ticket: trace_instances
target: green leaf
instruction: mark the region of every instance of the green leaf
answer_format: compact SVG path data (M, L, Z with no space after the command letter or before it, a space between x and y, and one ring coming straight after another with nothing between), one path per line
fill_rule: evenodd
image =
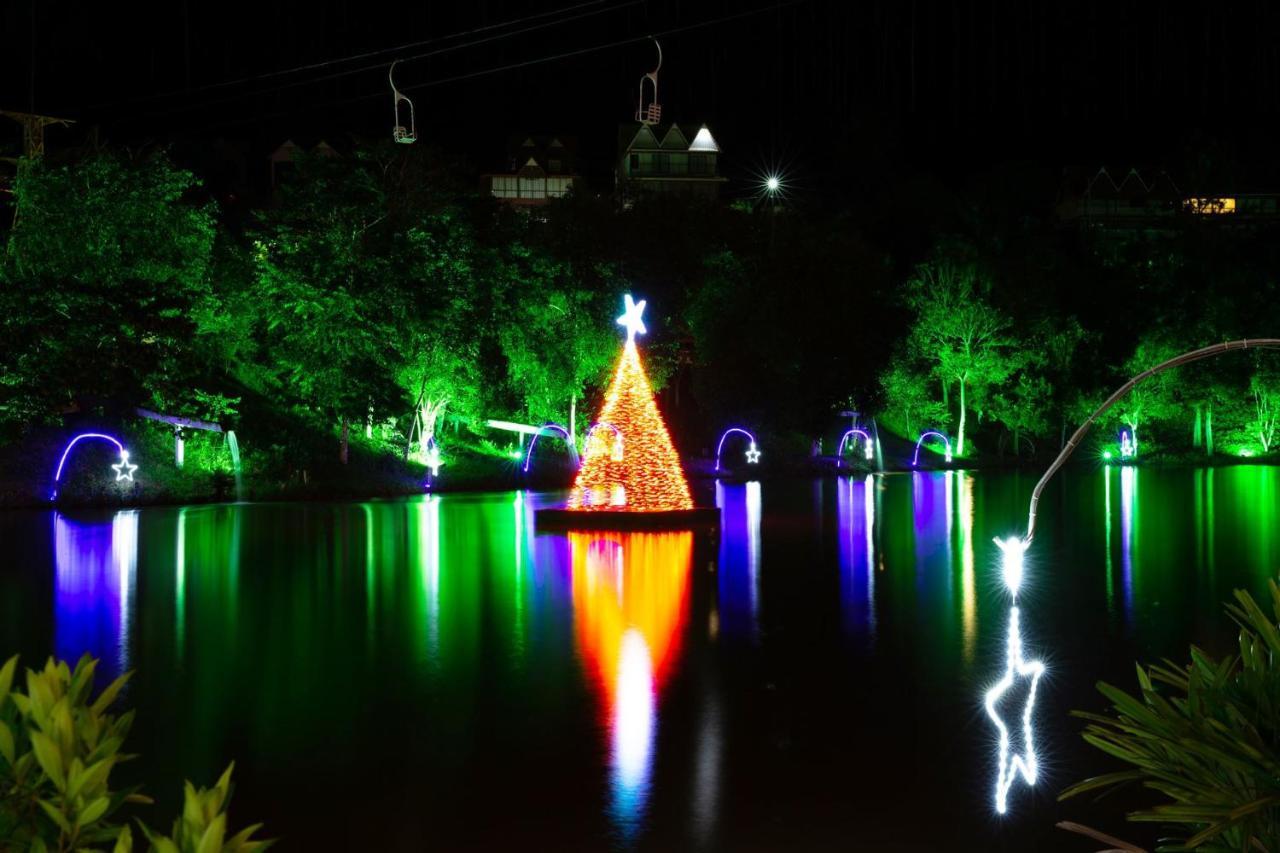
M89 708L95 715L101 715L108 709L132 675L132 670L121 675L111 682L99 695Z
M48 735L38 731L32 731L30 737L34 752L42 770L60 792L65 792L67 784L62 763L61 753L59 747Z
M83 827L93 823L102 817L107 811L110 805L110 799L107 797L99 797L91 802L77 815L76 822L76 827Z
M225 833L226 819L225 814L219 814L213 820L203 834L196 849L196 853L221 853Z
M7 764L12 765L15 759L15 744L13 735L7 724L0 719L0 757L3 757Z
M5 662L3 666L0 666L0 710L2 710L7 696L9 695L18 660L18 655L14 655Z
M69 835L73 832L71 826L59 808L52 803L40 798L37 802L46 815L56 824L63 833Z
M121 828L114 847L112 853L132 853L132 834L128 826L126 825Z

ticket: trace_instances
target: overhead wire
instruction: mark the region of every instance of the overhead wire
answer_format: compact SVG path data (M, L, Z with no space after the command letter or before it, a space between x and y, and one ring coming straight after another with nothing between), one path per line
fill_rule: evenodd
M401 91L415 91L567 59L637 43L648 41L654 38L666 37L750 17L764 13L801 5L809 0L786 0L786 1L680 26L536 58L454 75L420 83L399 85ZM210 126L222 127L282 117L302 111L347 105L386 96L381 91L283 110L250 119L236 119L216 123Z
M415 60L426 59L546 29L616 11L643 3L645 0L624 0L607 7L596 9L485 37L424 52L396 58L396 62L403 63ZM246 99L311 85L382 69L388 64L384 61L375 64L347 69L305 79L295 80L217 97L177 104L166 110L166 114L176 110L197 109Z

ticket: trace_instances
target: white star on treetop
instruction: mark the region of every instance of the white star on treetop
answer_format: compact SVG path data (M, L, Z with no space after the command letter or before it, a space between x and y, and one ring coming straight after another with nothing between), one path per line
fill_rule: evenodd
M647 330L642 319L642 314L646 305L646 300L635 302L630 294L625 294L624 299L624 314L617 319L617 323L627 329L627 343L633 342L636 334L646 334Z

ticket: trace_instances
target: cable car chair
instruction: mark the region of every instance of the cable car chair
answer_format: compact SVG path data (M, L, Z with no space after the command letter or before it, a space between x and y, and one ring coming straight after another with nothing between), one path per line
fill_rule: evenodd
M658 73L662 64L662 50L658 41L653 39L658 52L658 63L652 72L648 72L643 75L639 83L639 96L636 117L636 121L646 124L658 124L661 119L661 105L657 102L658 92ZM652 84L652 98L646 107L644 96L644 83L647 78Z
M391 64L388 74L388 78L393 94L394 125L392 133L394 142L404 144L413 144L417 138L413 104L409 97L403 95L396 87L392 75L397 61ZM409 110L409 119L408 128L401 124L400 106L402 102L407 103Z

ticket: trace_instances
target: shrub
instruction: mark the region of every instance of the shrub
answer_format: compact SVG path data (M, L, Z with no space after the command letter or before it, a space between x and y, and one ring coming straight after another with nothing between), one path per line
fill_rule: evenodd
M1238 589L1227 611L1240 627L1238 654L1218 660L1193 645L1190 664L1180 667L1169 661L1137 671L1140 693L1136 696L1103 682L1097 688L1112 704L1112 714L1073 712L1089 722L1083 735L1087 742L1131 767L1086 780L1064 790L1059 799L1134 782L1163 795L1165 801L1126 816L1132 821L1169 824L1178 837L1164 841L1163 850L1280 850L1280 587L1273 580L1269 583L1273 617L1268 617L1249 594Z
M116 765L132 757L121 751L134 717L132 711L116 716L109 711L130 675L121 675L95 697L91 695L97 661L85 655L74 668L49 658L42 671L26 670L26 691L12 688L18 659L15 655L0 668L0 850L71 851L112 850L116 853L132 853L133 839L129 827L117 821L124 806L152 802L134 789L112 789L110 776ZM258 825L225 839L232 767L228 767L213 789L197 789L186 783L184 809L168 836L138 823L152 850L161 853L254 853L265 849L269 843L251 839Z

